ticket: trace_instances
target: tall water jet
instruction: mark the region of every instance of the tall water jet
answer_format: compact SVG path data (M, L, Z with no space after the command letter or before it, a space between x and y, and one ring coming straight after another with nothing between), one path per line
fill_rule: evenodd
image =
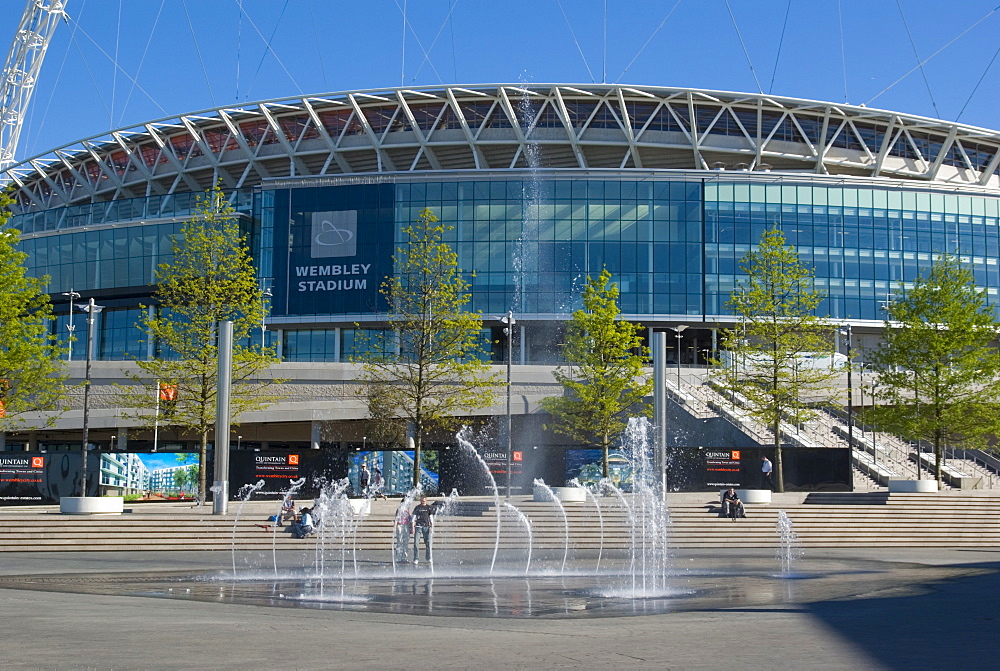
M599 572L603 553L604 541L604 529L603 516L600 504L589 488L584 485L574 478L569 484L574 487L582 489L588 499L594 505L599 523L600 535L597 562L595 571Z
M556 504L562 516L564 525L564 550L561 568L561 572L565 572L568 555L569 543L569 526L565 508L562 503L549 486L541 479L535 479L533 484L536 489L539 488L546 493L548 498Z
M471 429L467 426L463 426L456 436L460 447L472 455L479 463L487 476L492 488L494 499L494 503L496 514L496 531L494 549L490 569L490 575L492 575L495 568L496 560L499 549L501 528L500 500L496 482L488 465L476 449L470 440Z
M522 511L508 502L503 503L505 509L515 516L525 530L527 537L527 556L525 570L526 575L529 573L531 564L533 543L533 535L530 520L526 517Z
M303 486L306 481L305 477L290 481L290 487L285 493L281 500L281 505L275 517L275 523L272 527L272 558L275 575L276 577L278 573L277 564L276 541L278 527L282 525L282 522L289 503L293 501L295 493Z
M631 544L630 573L631 598L662 596L666 591L667 576L670 567L669 540L669 513L665 502L661 496L660 481L654 465L651 425L645 417L629 419L622 446L628 468L624 475L622 484L631 488L631 505L626 506ZM605 486L616 491L620 501L624 502L625 497L620 488L609 482L601 482Z
M265 484L265 480L261 480L254 484L249 484L242 486L237 493L237 497L240 502L233 524L231 548L233 575L234 579L237 573L236 560L236 542L239 520L246 502L253 494L263 488Z
M794 524L784 511L779 511L776 526L776 531L779 537L779 544L777 555L781 568L781 577L787 578L795 576L792 570L793 562L800 557L802 553L801 545L794 529Z

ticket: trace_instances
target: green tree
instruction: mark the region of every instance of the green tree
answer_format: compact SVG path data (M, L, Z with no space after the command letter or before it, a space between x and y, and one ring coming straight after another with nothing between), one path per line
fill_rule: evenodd
M21 414L28 412L53 410L64 397L66 374L64 366L59 360L57 338L50 331L53 318L49 296L43 291L49 279L27 277L24 264L27 254L18 250L20 232L14 229L3 229L9 217L10 197L0 194L0 431L7 431L23 424Z
M865 352L878 377L878 385L873 389L880 403L873 419L881 428L906 437L931 442L934 448L936 478L940 485L943 450L947 445L984 446L988 438L1000 432L1000 417L995 410L1000 387L1000 357L995 344L1000 327L994 307L988 304L985 290L975 287L973 273L955 256L945 254L938 257L926 274L921 274L910 289L901 288L902 298L889 304L883 338L877 347Z
M394 275L384 281L380 289L389 304L388 329L371 335L360 358L369 414L376 424L405 425L412 433L414 441L414 486L419 485L423 442L426 432L434 428L452 428L457 422L457 415L488 406L493 402L499 377L491 371L484 348L481 315L465 309L470 299L469 284L458 267L457 255L443 237L451 228L439 223L437 217L428 209L424 209L416 222L402 229L405 241L394 254Z
M625 428L629 416L649 415L650 405L644 400L653 390L653 380L644 373L643 368L648 365L649 351L642 344L642 326L621 320L618 303L619 289L611 280L611 274L605 269L597 279L589 277L582 296L583 309L575 311L568 325L563 357L572 364L568 367L561 366L552 374L564 389L564 395L546 398L541 401L541 407L556 420L545 428L602 449L603 477L609 477L609 448Z
M773 431L775 490L784 491L780 424L785 419L799 423L812 416L806 397L829 395L830 382L840 374L836 369L809 365L817 356L832 356L834 347L833 327L827 320L814 314L825 295L814 287L813 271L801 262L794 248L786 245L784 235L776 228L764 232L758 245L741 259L740 268L745 275L737 284L727 304L739 320L738 327L723 331L721 344L728 357L718 369L717 380L729 393L742 395L751 416Z
M262 374L277 361L273 349L249 345L249 334L261 324L264 313L263 298L251 260L245 236L240 233L234 210L226 201L223 192L217 186L200 199L196 214L184 224L174 240L172 260L160 265L157 272L156 311L143 319L143 325L154 342L156 352L152 360L135 362L142 373L130 376L136 385L124 392L124 404L139 411L137 416L151 423L157 404L156 394L148 392L150 379L175 391L176 397L167 420L172 424L193 431L200 438L199 465L207 464L207 443L216 421L218 357L217 326L220 321L233 321L231 416L234 422L244 412L263 408L278 399L272 386L282 380L265 379ZM206 493L206 472L201 467L197 484L200 495Z

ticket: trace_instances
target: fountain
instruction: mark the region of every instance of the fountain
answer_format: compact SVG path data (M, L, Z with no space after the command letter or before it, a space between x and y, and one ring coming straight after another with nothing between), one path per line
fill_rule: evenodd
M779 511L776 526L776 531L779 537L779 544L777 555L781 568L780 578L792 578L799 577L792 569L793 564L802 554L802 549L797 534L794 530L794 524L784 511Z

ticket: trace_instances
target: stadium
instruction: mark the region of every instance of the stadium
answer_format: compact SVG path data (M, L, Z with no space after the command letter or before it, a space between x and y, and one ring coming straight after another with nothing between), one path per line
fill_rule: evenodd
M105 448L154 449L152 431L124 418L110 400L122 366L151 354L136 323L153 292L155 269L171 254L171 239L205 190L220 182L246 231L268 304L259 338L277 349L289 396L268 410L243 416L231 442L240 449L365 451L370 449L352 363L360 331L385 326L378 286L392 271L392 257L400 229L428 207L447 225L461 266L471 282L471 309L482 312L497 366L505 365L508 345L499 316L511 311L517 322L511 338L515 434L529 450L551 440L539 427L538 399L557 392L550 370L558 364L563 325L577 307L584 280L607 267L621 291L620 305L626 319L668 333L668 360L680 374L695 372L718 347L717 331L735 323L726 306L738 277L738 262L768 227L777 225L816 275L817 286L828 295L819 312L852 326L855 348L877 340L887 301L943 251L960 254L995 304L1000 280L1000 132L885 110L758 94L604 84L494 85L360 90L200 110L87 138L19 163L6 171L15 184L12 227L20 229L31 275L48 275L60 338L86 327L67 296L75 292L104 306L96 322L90 440ZM76 401L50 428L8 435L6 449L78 449L82 415ZM66 348L74 378L82 378L85 339L78 337ZM160 430L160 449L185 449L187 437ZM504 414L500 400L484 416Z

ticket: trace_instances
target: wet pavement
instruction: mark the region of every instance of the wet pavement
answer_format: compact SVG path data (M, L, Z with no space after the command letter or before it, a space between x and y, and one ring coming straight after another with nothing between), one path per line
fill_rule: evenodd
M342 577L328 569L320 576L299 552L280 558L277 577L272 566L238 567L235 581L229 553L10 553L0 556L0 611L4 616L3 668L376 668L387 669L504 668L761 668L989 668L1000 652L1000 552L988 548L981 551L931 550L812 550L793 565L793 576L783 576L773 552L702 551L676 554L667 582L644 588L621 575L596 575L584 564L569 564L565 573L543 570L533 575L473 575L459 567L402 567L362 562L356 579L352 562Z

